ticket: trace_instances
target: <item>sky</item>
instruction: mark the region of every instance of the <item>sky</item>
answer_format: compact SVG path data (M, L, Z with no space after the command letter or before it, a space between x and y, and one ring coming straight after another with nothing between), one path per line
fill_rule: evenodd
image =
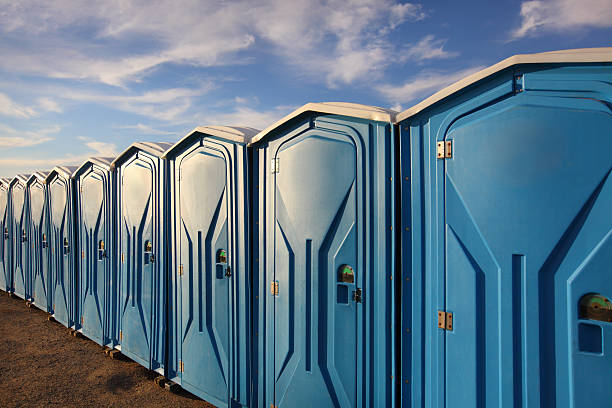
M255 0L247 1L177 0L82 0L0 0L0 177L50 170L57 165L80 164L90 156L115 156L136 141L176 141L198 125L250 126L261 130L305 103L328 101L355 102L403 111L430 95L469 74L512 55L575 48L612 46L612 0L446 1L404 2L389 0Z

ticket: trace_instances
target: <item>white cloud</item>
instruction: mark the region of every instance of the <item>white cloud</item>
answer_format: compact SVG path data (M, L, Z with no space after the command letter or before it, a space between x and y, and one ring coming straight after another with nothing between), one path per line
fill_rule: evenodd
M521 21L521 25L511 32L511 38L516 39L535 34L542 31L549 30L558 31L568 29L573 29L587 27L612 27L612 5L609 0L531 0L522 2L520 11Z
M15 102L7 95L3 93L0 93L0 114L8 116L20 118L25 119L30 118L37 115L36 110L31 107L24 106L19 104Z
M442 59L455 57L459 55L459 53L446 51L444 47L446 40L442 39L437 39L432 35L428 35L424 37L417 43L408 47L404 52L403 50L400 57L404 60L411 60L422 61L434 59Z
M242 64L251 61L242 53L261 41L266 52L275 52L296 69L315 78L323 78L331 86L377 76L391 63L394 50L387 37L390 32L406 21L418 21L427 17L421 5L413 3L401 3L394 0L313 0L291 1L282 0L240 1L191 0L127 1L104 0L93 2L78 0L59 0L53 2L34 0L27 2L0 1L0 34L4 38L0 45L0 67L6 70L48 77L86 80L124 87L130 81L137 81L164 64L171 63L204 67L228 64Z
M173 88L147 91L142 93L122 92L109 93L97 92L78 91L68 88L56 88L56 93L65 99L78 102L83 102L99 104L113 109L148 117L158 120L165 121L174 121L181 120L184 114L192 107L193 99L201 96L208 92L215 85L209 84L196 88Z
M263 129L280 119L290 112L296 107L280 106L268 110L260 111L244 106L238 106L230 112L218 113L208 113L203 116L200 123L207 125L245 126L257 129Z
M24 147L33 146L50 141L55 139L51 135L58 133L61 129L61 127L57 125L47 127L34 130L18 130L4 124L0 123L0 147Z
M174 132L158 129L151 126L140 123L134 125L130 125L118 127L121 129L137 130L138 131L150 135L175 135L176 133Z
M429 96L447 86L483 68L482 66L478 66L452 73L448 73L422 72L412 79L402 84L397 85L393 84L387 84L379 87L380 91L391 103L395 104L393 109L397 110L401 110L401 104L405 104Z
M328 85L332 88L342 83L352 83L359 79L371 80L380 77L383 71L393 60L394 48L387 37L390 31L406 21L423 19L425 15L420 6L411 3L399 4L392 0L334 0L326 2L312 1L289 2L281 0L277 0L254 9L253 15L257 32L264 39L272 43L276 52L283 56L290 64L310 76L325 78Z
M59 156L53 156L42 158L34 158L27 155L22 156L0 157L0 173L7 177L12 177L15 173L15 169L19 169L18 173L24 173L42 170L51 170L54 166L69 165L80 165L86 160L91 157L113 157L117 155L117 148L114 143L98 142L93 141L86 137L79 137L78 139L83 140L87 150L80 154L74 154L70 153Z
M64 111L63 110L58 103L54 100L48 97L41 97L37 99L38 106L41 110L49 112L61 113Z
M113 157L118 154L116 145L112 143L91 141L84 144L94 152L93 156L106 157Z

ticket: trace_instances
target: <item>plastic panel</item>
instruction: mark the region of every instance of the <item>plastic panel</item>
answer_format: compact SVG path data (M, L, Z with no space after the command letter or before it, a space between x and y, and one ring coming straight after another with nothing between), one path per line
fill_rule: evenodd
M218 406L249 406L250 357L249 346L249 294L247 238L248 230L246 222L249 209L246 200L246 149L245 145L219 139L208 138L204 135L168 157L171 177L170 195L173 244L171 249L173 274L170 292L177 311L171 317L169 369L170 377L188 390ZM183 361L184 372L180 372L174 361ZM182 274L177 273L182 264ZM226 256L220 257L222 251Z
M612 166L608 153L612 146L610 67L532 67L498 74L477 87L402 122L402 176L409 176L413 183L403 194L403 206L411 205L405 220L411 231L403 233L403 240L411 244L412 259L403 259L403 275L413 283L403 298L404 322L416 337L404 336L402 356L412 358L410 364L403 363L402 379L414 380L402 385L402 406L460 407L509 406L576 407L593 404L608 405L612 400L610 389L602 384L612 375L612 358L605 349L610 340L610 323L578 320L579 301L584 294L593 292L611 296L604 265L610 261L609 237L612 225L609 209L612 204L609 176ZM438 140L452 140L454 153L452 159L436 160L435 145ZM438 329L435 321L437 309L453 313L453 330ZM580 329L586 324L598 326L599 330ZM603 352L595 353L599 340Z
M253 327L259 338L256 366L259 373L255 388L259 406L300 406L306 401L313 406L392 406L394 402L394 338L389 328L394 328L393 275L394 170L393 134L389 125L357 119L312 114L291 122L255 145L253 165L257 216L254 220L258 238L254 245L256 262L255 279L258 298L254 303L256 320ZM346 264L354 270L354 283L340 282L339 271ZM278 295L271 294L271 282L278 282ZM271 163L278 158L278 172L272 172ZM362 304L352 294L361 289Z

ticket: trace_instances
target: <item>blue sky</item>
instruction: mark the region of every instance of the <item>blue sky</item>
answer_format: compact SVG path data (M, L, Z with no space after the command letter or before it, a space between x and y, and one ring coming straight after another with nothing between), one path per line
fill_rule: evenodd
M459 1L399 2L391 0L267 0L263 1L155 0L144 1L0 0L0 176L11 177L18 173L52 169L54 165L79 164L89 156L114 156L135 141L176 141L195 126L211 124L249 126L262 129L306 102L343 101L375 105L399 110L407 108L445 86L474 71L515 54L612 45L612 0Z

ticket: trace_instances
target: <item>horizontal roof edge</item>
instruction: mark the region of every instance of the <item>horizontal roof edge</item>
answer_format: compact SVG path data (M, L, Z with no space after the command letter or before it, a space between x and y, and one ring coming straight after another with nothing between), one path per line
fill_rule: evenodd
M444 88L417 104L400 113L396 117L395 122L398 123L422 111L432 105L473 84L494 74L513 66L522 64L569 63L585 63L612 62L612 47L573 49L545 52L532 54L518 54L505 59L500 62L466 77Z
M234 142L248 144L255 135L260 131L254 128L238 126L198 126L164 152L162 157L165 158L170 154L181 148L182 146L196 134L199 133L228 140Z
M313 112L346 116L375 121L392 123L395 119L396 112L395 111L374 106L342 102L322 102L320 103L308 103L297 109L292 112L257 134L253 139L251 143L255 143L263 139L271 132L285 123L306 112Z

